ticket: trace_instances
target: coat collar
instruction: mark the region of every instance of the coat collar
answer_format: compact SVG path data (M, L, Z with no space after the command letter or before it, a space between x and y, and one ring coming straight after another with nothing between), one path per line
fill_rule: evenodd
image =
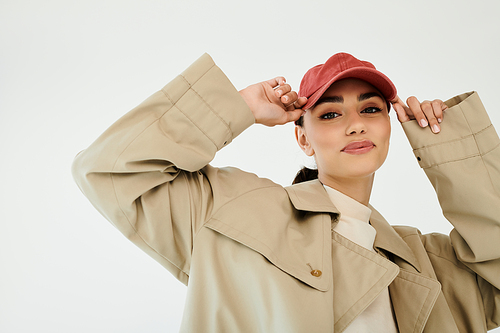
M309 181L290 186L285 188L294 207L298 210L316 212L325 212L339 215L338 209L334 206L322 184L318 179ZM381 249L389 252L401 258L410 264L419 272L421 271L418 261L410 248L397 232L393 229L378 211L370 205L369 208L373 210L370 219L371 225L376 229L377 233L374 245L375 249Z
M285 188L294 207L298 210L316 212L325 212L339 214L339 212L330 199L321 182L318 179L310 181L304 182L290 186Z

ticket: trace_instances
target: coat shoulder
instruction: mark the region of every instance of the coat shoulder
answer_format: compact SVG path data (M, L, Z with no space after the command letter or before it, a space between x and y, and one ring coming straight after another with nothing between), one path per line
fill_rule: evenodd
M392 226L395 231L404 239L405 237L412 236L417 236L421 235L421 233L417 228L409 226Z
M422 234L419 229L409 226L393 226L394 230L408 243L409 242L413 243L417 241L428 254L432 254L439 257L444 257L450 259L454 256L454 252L449 237L446 235L438 233ZM415 251L414 246L412 246L414 251Z
M209 181L211 189L214 192L215 200L220 199L220 204L227 204L235 199L249 194L256 191L262 191L259 193L276 190L285 192L282 186L268 179L259 177L255 174L241 170L237 168L231 167L218 168L208 165L200 171L206 175Z
M407 243L411 243L413 251L416 251L415 246L415 242L420 243L427 256L434 266L441 262L445 261L455 266L455 267L469 271L469 270L457 257L449 236L441 233L436 233L422 234L417 228L408 226L393 226L396 231Z

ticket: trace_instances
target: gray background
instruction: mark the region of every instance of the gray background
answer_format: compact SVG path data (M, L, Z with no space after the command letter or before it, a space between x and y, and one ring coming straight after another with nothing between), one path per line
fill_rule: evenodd
M79 191L70 176L70 165L75 154L86 147L115 120L169 81L203 53L208 52L238 88L282 74L295 88L307 68L323 62L333 53L345 51L372 62L394 81L402 98L414 95L422 99L447 98L471 90L478 91L496 127L500 129L500 111L498 107L500 6L498 1L377 1L236 1L232 0L192 1L114 1L2 0L0 4L0 312L0 332L174 332L178 331L186 289L158 264L137 249L96 212ZM452 226L443 219L432 188L419 168L397 121L393 119L392 147L387 162L377 173L372 202L392 224L414 225L424 232L449 232ZM254 125L218 154L213 164L236 166L287 185L301 165L313 164L298 148L293 137L293 125L271 128Z

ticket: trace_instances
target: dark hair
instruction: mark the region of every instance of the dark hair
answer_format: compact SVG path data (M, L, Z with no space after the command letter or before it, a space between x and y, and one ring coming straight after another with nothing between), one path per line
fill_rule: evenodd
M295 121L294 124L298 126L303 127L303 116L304 115L300 116L300 118Z
M292 184L296 184L307 181L317 179L318 177L318 170L316 169L310 169L306 167L303 167L296 175L292 183Z

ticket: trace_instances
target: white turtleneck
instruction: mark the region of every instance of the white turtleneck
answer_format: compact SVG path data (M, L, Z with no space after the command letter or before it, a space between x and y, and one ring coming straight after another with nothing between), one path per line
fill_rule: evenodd
M328 186L324 186L331 200L340 213L339 220L336 226L334 226L334 231L355 243L371 251L376 252L373 247L376 234L376 230L369 224L369 220L371 213L371 209L342 193ZM366 332L375 333L397 333L398 331L394 318L388 288L386 288L347 328L344 332L349 333L362 333ZM358 273L363 274L363 272Z

